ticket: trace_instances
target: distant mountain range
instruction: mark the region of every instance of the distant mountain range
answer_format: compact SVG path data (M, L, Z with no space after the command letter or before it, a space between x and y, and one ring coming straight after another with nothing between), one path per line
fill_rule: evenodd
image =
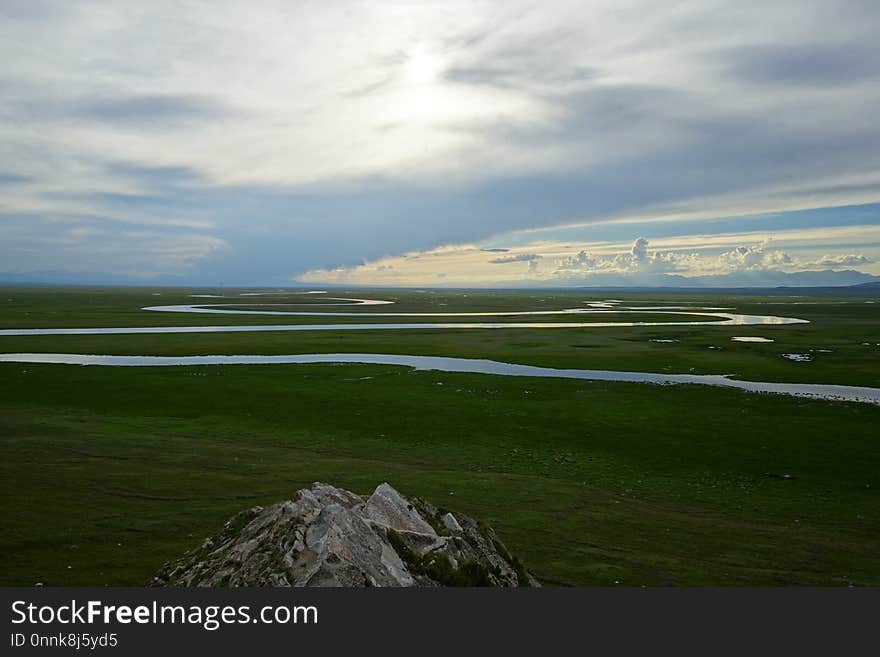
M47 270L31 272L0 272L0 285L64 285L87 286L129 286L160 287L213 287L224 286L223 282L194 279L181 276L165 275L148 278L129 276L122 276L99 272L73 272L61 270ZM284 285L280 281L258 283L246 282L239 285L249 287Z
M872 282L863 284L839 286L788 286L766 287L663 287L613 286L597 288L576 288L583 290L609 292L626 292L684 294L756 295L767 296L824 296L847 297L880 297L880 282Z
M789 272L774 270L747 270L721 275L713 275L688 277L674 274L645 274L607 275L597 274L578 280L568 280L567 285L582 287L632 287L719 288L830 287L850 286L880 282L880 277L854 270L836 271L832 270Z
M471 286L475 288L550 289L554 288L620 290L672 289L684 291L747 290L794 290L805 294L809 290L833 290L850 294L880 294L880 277L854 270L832 270L789 272L774 270L749 270L720 275L687 277L675 274L594 274L563 279L544 280L522 279L503 286L482 284ZM199 279L182 276L163 276L152 278L137 278L98 273L57 271L43 271L23 273L0 272L0 285L68 285L170 287L224 287L224 282ZM267 281L226 281L227 285L234 287L304 287L289 280ZM322 288L383 287L379 286L358 286L350 284L319 284Z

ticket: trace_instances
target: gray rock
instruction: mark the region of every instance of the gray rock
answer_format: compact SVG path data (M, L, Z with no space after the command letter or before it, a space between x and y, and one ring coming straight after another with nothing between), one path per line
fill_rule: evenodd
M462 532L463 530L453 514L447 513L442 516L441 520L444 526L449 530L453 532Z
M387 483L380 484L367 500L351 492L317 482L310 488L297 491L293 499L265 507L254 507L231 518L218 535L204 540L199 547L178 560L167 564L149 584L155 586L200 586L215 587L238 586L329 586L333 587L475 585L500 586L537 586L537 582L506 549L492 531L466 515L442 512L427 502L407 499Z
M409 531L432 535L436 535L434 528L424 520L411 502L405 498L387 483L383 483L378 486L367 501L363 512L366 517L377 523L398 531Z

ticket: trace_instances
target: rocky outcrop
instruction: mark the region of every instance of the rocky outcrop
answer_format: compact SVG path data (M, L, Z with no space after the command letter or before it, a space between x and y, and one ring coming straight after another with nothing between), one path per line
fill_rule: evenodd
M380 484L367 499L348 491L317 482L311 488L298 490L293 499L265 507L254 507L231 518L219 535L205 540L202 545L179 560L167 564L149 584L155 586L196 586L219 587L252 586L325 586L348 587L377 586L537 586L537 582L507 550L491 530L468 516L439 509L420 499L407 499L387 483Z

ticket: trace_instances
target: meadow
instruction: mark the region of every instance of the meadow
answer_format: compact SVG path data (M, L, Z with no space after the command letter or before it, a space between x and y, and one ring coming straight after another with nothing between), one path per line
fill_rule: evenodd
M0 542L5 557L0 583L11 585L140 585L162 565L194 546L240 509L285 498L316 479L364 493L385 479L404 492L471 515L490 524L546 585L880 585L880 447L877 440L878 406L752 394L703 386L670 386L457 374L375 365L291 365L125 368L0 363L0 462L4 526ZM880 386L880 311L872 298L610 294L587 291L471 291L332 290L328 296L388 299L395 305L334 307L355 312L548 310L575 307L612 296L635 305L691 304L807 319L809 324L774 326L687 326L542 329L228 333L54 336L0 336L0 351L160 355L364 352L458 356L555 367L733 375L752 380ZM331 318L153 313L140 310L147 305L213 303L260 308L253 300L191 298L192 294L236 294L237 290L15 287L0 289L0 328L327 323ZM308 299L277 297L271 303L328 303L318 295ZM740 335L770 337L770 343L734 343ZM648 309L621 321L659 319ZM701 320L679 310L663 320ZM787 360L784 353L809 354L809 362Z

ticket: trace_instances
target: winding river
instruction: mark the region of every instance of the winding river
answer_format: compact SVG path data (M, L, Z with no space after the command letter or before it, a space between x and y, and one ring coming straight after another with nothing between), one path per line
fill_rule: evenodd
M340 363L358 363L402 366L422 370L528 377L539 377L662 384L696 384L726 387L752 392L774 393L808 398L880 404L880 389L855 386L744 381L720 375L669 374L603 370L549 368L488 360L415 355L346 353L271 355L147 356L47 353L0 353L0 362L65 364L130 367ZM144 307L145 312L352 317L468 317L543 315L600 315L650 312L654 314L685 314L708 317L707 321L597 322L478 322L257 325L2 329L0 336L139 334L150 333L212 333L221 332L467 329L539 329L562 328L574 329L646 326L747 326L801 324L808 321L796 318L722 312L730 309L681 306L622 306L618 300L587 303L588 307L534 311L463 312L329 312L314 310L281 310L218 308L216 304L188 304ZM323 303L319 305L386 305L394 302L381 300L323 297L337 304ZM257 304L271 307L314 304ZM252 296L293 293L272 292L241 295ZM324 294L320 290L298 294Z
M126 356L47 353L0 354L0 362L35 363L136 367L234 365L345 363L374 364L402 366L421 370L526 377L537 377L662 384L699 384L734 388L750 392L776 393L808 398L880 404L880 389L864 387L815 384L756 382L732 379L724 375L666 374L603 370L561 369L508 363L491 360L412 355L339 353L286 355L218 355L196 356Z
M593 304L589 307L571 308L556 310L471 312L346 312L313 310L303 311L227 308L218 308L216 304L191 304L148 306L142 309L150 312L240 315L350 317L492 317L565 315L570 316L590 316L640 314L646 313L702 316L708 318L702 321L564 322L451 322L421 323L364 323L332 324L164 326L133 327L1 329L0 336L73 335L246 332L285 331L315 331L465 329L572 329L714 325L721 326L745 326L799 324L808 322L802 319L764 315L752 315L721 312L725 309L679 306L620 306L614 301ZM382 300L327 297L343 303L319 305L386 305L394 302ZM307 305L314 307L315 304L258 304L264 307Z

